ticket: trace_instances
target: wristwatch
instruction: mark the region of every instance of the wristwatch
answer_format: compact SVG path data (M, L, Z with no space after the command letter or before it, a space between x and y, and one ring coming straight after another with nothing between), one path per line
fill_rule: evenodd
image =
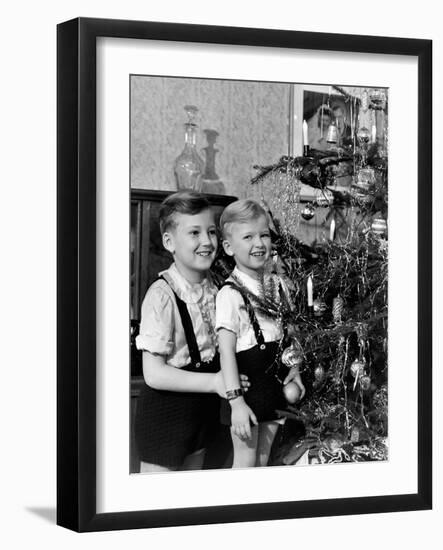
M243 391L241 388L237 388L235 389L226 391L226 399L229 401L236 399L238 397L243 395Z

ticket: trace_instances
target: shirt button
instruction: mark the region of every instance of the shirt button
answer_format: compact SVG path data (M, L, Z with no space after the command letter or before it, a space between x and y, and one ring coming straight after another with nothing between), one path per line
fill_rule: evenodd
M201 365L200 362L197 362L195 366L196 366L197 369L200 368Z

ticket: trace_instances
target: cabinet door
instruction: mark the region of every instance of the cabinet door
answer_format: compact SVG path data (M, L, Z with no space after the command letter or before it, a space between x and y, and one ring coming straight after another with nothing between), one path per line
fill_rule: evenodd
M140 229L141 223L141 213L142 201L131 200L130 240L130 311L131 321L138 318L138 311L140 296L140 243L141 233Z
M158 273L168 268L172 261L172 255L163 247L159 224L159 213L161 201L149 200L143 200L142 205L141 249L140 247L141 258L140 291L138 313L138 319L140 319L140 314L141 304L148 288L158 277Z

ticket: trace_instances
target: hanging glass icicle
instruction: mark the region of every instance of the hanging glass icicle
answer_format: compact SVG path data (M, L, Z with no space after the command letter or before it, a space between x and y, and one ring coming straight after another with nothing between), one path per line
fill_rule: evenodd
M380 153L382 157L387 158L388 154L388 135L387 118L385 115L385 110L388 104L388 90L386 90L385 95L385 100L383 106L384 107L381 111L380 117L380 121L382 128L382 136L383 136L382 140L381 149Z
M263 179L260 179L259 182L259 190L260 202L263 207L267 206L266 205L266 203L264 195L264 190Z
M351 101L351 121L352 143L352 162L354 166L354 170L353 172L355 175L355 133L356 121L355 119L357 110L356 109L357 102L357 98L353 97Z
M371 135L371 144L376 144L377 138L377 112L374 110L373 109L372 116Z
M388 154L388 130L386 122L385 111L383 111L385 110L381 111L381 120L383 131L383 144L381 150L381 155L385 158L387 158Z
M324 106L324 96L321 107L320 122L320 130L321 138L323 138L323 124Z
M366 113L369 107L369 97L368 92L366 89L362 92L361 97L361 106L360 106L363 113Z

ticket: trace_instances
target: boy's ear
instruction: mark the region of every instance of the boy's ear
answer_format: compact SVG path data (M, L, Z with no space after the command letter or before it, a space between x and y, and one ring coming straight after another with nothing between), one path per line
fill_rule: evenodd
M231 248L230 244L228 240L224 239L222 242L222 245L225 252L228 256L233 256L234 254Z
M174 252L174 246L172 237L170 233L166 232L162 234L162 241L164 248L170 252L172 255Z

